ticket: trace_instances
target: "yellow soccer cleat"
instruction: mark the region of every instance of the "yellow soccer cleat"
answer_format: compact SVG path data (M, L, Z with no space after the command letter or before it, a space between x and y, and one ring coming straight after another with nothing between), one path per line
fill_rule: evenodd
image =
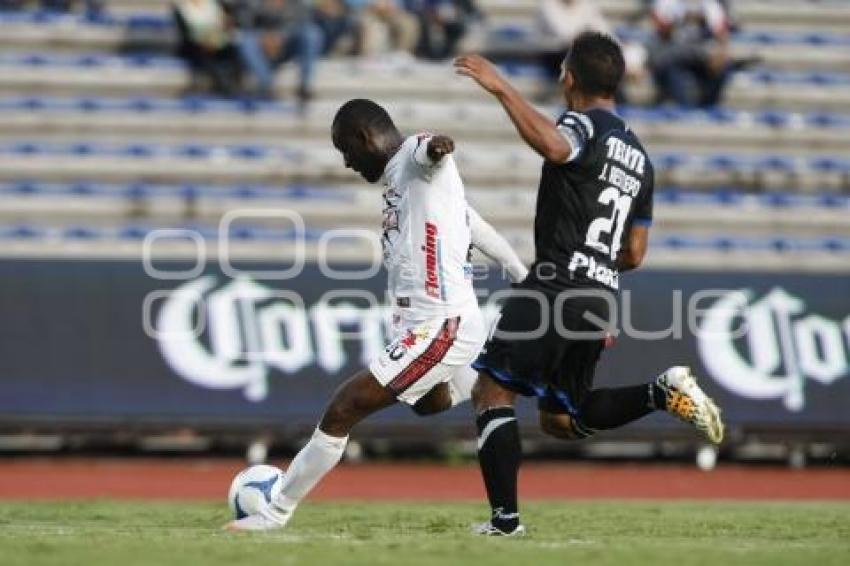
M668 413L683 421L692 425L714 444L721 444L724 434L724 428L719 409L712 399L706 395L698 385L689 368L682 366L675 366L665 371L656 378L655 385L665 393L666 404L665 408Z

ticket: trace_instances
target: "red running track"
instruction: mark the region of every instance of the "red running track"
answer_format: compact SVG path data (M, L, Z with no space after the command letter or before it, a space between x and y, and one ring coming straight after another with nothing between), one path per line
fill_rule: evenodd
M520 493L524 499L708 499L795 500L850 500L850 468L795 470L773 467L720 466L712 472L703 472L691 467L663 465L610 465L579 463L530 464L523 466L520 479ZM73 459L27 458L0 460L0 499L124 498L129 499L224 499L232 476L245 465L237 460ZM331 473L311 496L315 499L394 500L483 500L484 494L478 470L474 465L451 466L428 464L343 464Z

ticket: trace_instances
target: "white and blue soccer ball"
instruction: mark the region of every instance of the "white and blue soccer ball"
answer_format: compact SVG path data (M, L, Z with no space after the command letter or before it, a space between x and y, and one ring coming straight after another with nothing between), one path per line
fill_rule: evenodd
M253 465L239 472L234 478L229 489L228 500L231 511L237 519L256 514L263 510L280 493L283 477L283 471L276 467L268 465Z

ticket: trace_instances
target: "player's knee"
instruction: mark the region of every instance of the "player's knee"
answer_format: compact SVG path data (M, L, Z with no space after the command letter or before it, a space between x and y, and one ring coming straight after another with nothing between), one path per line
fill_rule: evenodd
M447 384L440 384L433 389L427 394L418 400L412 407L413 412L420 416L427 416L442 412L452 407L452 399Z
M497 385L486 373L480 373L472 389L472 402L477 414L490 408L500 406L512 405L514 400L514 394Z
M451 401L445 402L440 400L432 399L422 399L411 407L415 414L419 416L427 416L442 412L450 408L451 406Z
M481 402L483 398L484 393L482 390L481 378L479 377L474 384L471 393L471 398L474 406L478 409L478 406Z
M353 425L354 415L353 407L345 399L335 399L326 409L321 421L320 428L324 431L330 434L340 434L345 435Z
M547 435L556 438L567 440L573 440L574 438L570 424L570 418L564 415L563 418L554 418L546 416L541 412L540 419L540 427L542 432Z
M587 438L595 432L582 424L579 419L566 415L556 415L540 412L540 425L542 432L555 438L566 440L578 440Z

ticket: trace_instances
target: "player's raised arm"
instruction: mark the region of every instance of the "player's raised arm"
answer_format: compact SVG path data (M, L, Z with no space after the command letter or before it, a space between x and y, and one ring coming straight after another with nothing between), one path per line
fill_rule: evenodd
M509 116L521 137L539 154L548 161L559 164L567 162L573 153L573 148L568 140L559 131L551 119L537 110L502 76L491 62L478 55L465 55L457 58L453 64L458 74L470 77L500 102Z
M502 236L470 206L468 206L468 214L470 226L472 245L488 257L500 264L509 274L513 282L518 283L524 280L528 274L528 270L506 239Z

